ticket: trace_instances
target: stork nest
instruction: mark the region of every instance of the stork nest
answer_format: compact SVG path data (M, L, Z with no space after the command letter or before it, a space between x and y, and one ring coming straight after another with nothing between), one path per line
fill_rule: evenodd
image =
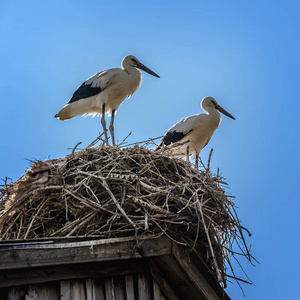
M60 159L34 162L29 170L18 180L12 184L5 183L0 191L0 240L21 239L31 239L48 237L71 237L78 236L106 238L130 236L141 238L146 235L156 237L165 235L175 242L186 247L190 251L195 250L200 254L208 267L219 281L226 287L226 282L230 277L240 280L235 276L230 259L238 254L232 250L232 245L237 244L242 254L252 261L242 232L248 231L241 226L234 208L233 197L226 194L222 187L226 185L221 177L212 175L206 167L201 170L193 168L192 165L180 159L172 157L168 152L150 150L139 146L126 148L103 146L83 150Z

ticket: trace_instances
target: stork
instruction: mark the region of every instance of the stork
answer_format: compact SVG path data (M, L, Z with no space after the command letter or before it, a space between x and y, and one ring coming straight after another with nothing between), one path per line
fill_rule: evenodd
M141 85L142 77L141 72L135 68L138 68L156 77L160 78L157 74L142 64L138 59L131 55L127 55L122 62L122 68L112 68L97 73L84 81L74 93L69 102L54 116L60 120L67 120L79 115L101 115L101 122L104 131L106 144L108 141L107 131L106 127L105 114L111 115L111 120L109 128L111 135L113 145L115 145L114 128L114 118L118 108L125 98L129 98L139 87Z
M164 145L169 145L173 143L180 142L180 145L172 150L175 156L182 157L187 156L187 161L192 153L195 158L195 166L198 168L199 155L201 151L209 142L214 132L218 127L221 121L221 116L219 112L235 120L235 118L219 105L217 101L212 97L204 97L201 103L202 109L208 114L199 114L187 117L188 118L183 119L171 127L166 133L157 147L156 150L160 149Z

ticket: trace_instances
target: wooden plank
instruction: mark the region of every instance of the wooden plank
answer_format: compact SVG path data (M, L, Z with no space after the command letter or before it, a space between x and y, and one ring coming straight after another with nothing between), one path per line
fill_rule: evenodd
M138 248L135 238L123 238L104 240L82 241L84 242L68 243L42 244L37 247L33 245L23 245L4 247L0 247L0 262L1 260L0 270L27 268L42 266L58 265L79 263L83 263L99 261L106 261L135 258L150 257L163 255L171 253L171 242L168 238L162 237L158 239L144 240Z
M210 300L217 300L221 298L215 293L215 292L207 281L197 268L191 261L187 255L182 251L180 249L176 244L172 249L172 253L177 262L182 268L189 279L193 284L205 297L205 299Z
M134 279L132 275L128 275L126 276L125 277L126 294L126 299L129 300L135 300L134 283Z
M76 237L72 238L53 238L49 239L49 238L21 240L6 240L8 241L0 240L0 250L7 249L7 248L22 249L32 248L36 249L41 248L58 248L62 247L65 248L72 247L80 245L81 246L89 246L105 244L109 244L119 242L125 242L135 240L135 237L129 237L111 238L107 239L99 238L92 237L83 239L82 238L78 239Z
M118 276L114 277L114 285L115 299L118 300L126 300L125 297L125 286L124 277L122 276Z
M140 274L139 276L138 274L138 292L139 300L151 300L151 290L150 281L148 276L144 274Z
M60 299L63 300L71 300L70 284L70 280L63 280L61 281L60 282Z
M89 278L85 280L86 290L86 300L92 300L96 299L94 297L94 280L90 278Z
M94 280L94 300L105 300L105 294L104 289L105 291L105 286L104 279L100 279L96 278Z
M163 256L156 258L152 260L150 270L152 270L152 264L156 264L156 266L159 270L160 274L164 279L172 288L177 297L181 299L196 300L202 300L206 299L203 293L194 285L186 274L184 269L179 265L174 257L170 255L166 255L168 256ZM168 296L165 292L164 287L164 283L163 285L157 280L163 292L165 297L168 298ZM203 280L203 278L199 278L199 280Z
M168 281L167 280L165 275L164 277L164 274L161 269L159 269L156 263L152 261L150 265L151 274L158 284L159 285L161 290L166 298L166 299L171 300L179 300L177 297L176 293L173 289ZM188 298L180 298L181 300L184 299L190 299ZM175 284L179 284L181 283L177 283ZM200 297L199 300L201 299Z
M105 300L104 289L104 280L100 280L96 278L95 279L89 278L85 280L86 290L86 300Z
M86 296L84 280L71 280L70 283L70 296L71 300L86 300Z
M153 280L153 300L160 300L164 299L161 297L163 297L158 284L154 278Z
M7 299L10 300L19 300L24 299L25 294L24 289L23 287L11 287L7 292Z
M59 294L59 284L57 283L47 283L49 284L29 285L27 288L27 292L25 295L25 300L41 300L39 299L48 300L58 300L60 299Z
M0 271L0 288L16 285L20 285L38 283L71 279L81 278L104 277L108 275L114 276L115 275L123 275L134 274L144 272L149 272L149 258L143 258L141 259L132 259L117 261L105 262L68 265L66 266L49 266L45 268L41 267L29 269L28 268L16 270L4 270Z
M105 288L106 300L115 300L114 287L113 277L109 277L105 279Z
M225 300L229 300L231 299L227 294L224 289L219 283L208 268L204 262L202 258L198 252L194 251L189 254L189 260L191 260L198 271L200 271L203 276L206 280L209 285L219 297L220 299Z

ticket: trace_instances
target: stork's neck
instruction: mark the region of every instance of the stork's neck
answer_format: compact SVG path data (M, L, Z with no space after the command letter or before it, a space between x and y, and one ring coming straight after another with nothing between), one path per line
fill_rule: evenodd
M210 108L206 109L207 114L208 112L208 117L212 120L219 121L220 123L221 119L221 116L219 112L214 108L208 107Z

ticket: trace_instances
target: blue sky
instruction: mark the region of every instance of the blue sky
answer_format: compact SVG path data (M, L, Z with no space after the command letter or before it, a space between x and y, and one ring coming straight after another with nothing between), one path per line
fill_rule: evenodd
M72 94L83 81L98 71L119 66L124 55L133 54L148 67L161 76L160 80L143 72L143 84L132 97L121 104L115 120L116 138L120 141L133 131L127 142L135 142L163 135L169 127L183 118L201 112L200 101L205 96L212 96L235 117L236 121L225 117L207 147L200 154L206 162L210 148L214 148L212 171L220 170L230 186L229 192L236 196L237 211L242 222L254 235L247 241L252 245L252 253L261 263L254 268L245 261L243 267L256 286L243 285L247 299L295 299L300 295L297 291L299 262L299 213L300 208L298 192L299 180L299 90L300 44L299 1L168 1L0 1L1 64L0 81L1 105L0 115L1 135L0 178L9 177L16 181L29 166L28 160L65 157L80 140L86 146L97 137L101 127L100 118L78 117L62 123L53 117L68 101ZM233 299L242 299L242 293L235 282L226 290Z

